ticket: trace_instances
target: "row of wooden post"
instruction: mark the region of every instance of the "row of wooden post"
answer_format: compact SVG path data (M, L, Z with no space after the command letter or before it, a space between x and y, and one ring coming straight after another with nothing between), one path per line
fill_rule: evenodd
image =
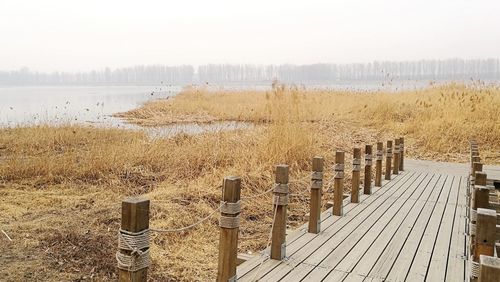
M313 158L313 174L311 187L309 233L317 233L321 231L319 214L321 213L321 184L323 179L318 177L318 174L322 176L324 160L320 157ZM334 185L333 206L332 211L333 215L343 216L343 183L344 175L345 155L343 151L337 151L335 155L334 176ZM397 174L404 169L404 138L399 138L395 140L395 147L393 155L392 141L387 141L386 156L385 180L391 180L391 174ZM359 203L360 173L361 175L361 148L353 148L353 154L351 192L350 197L352 203ZM365 145L365 159L363 189L363 193L369 195L372 193L372 164L373 154L372 145ZM382 187L382 170L384 151L383 142L377 142L377 146L375 168L375 176L374 187Z
M287 211L289 192L289 165L276 165L275 187L273 191L273 204L274 220L272 228L270 255L271 259L282 260L286 255L286 239ZM239 219L234 219L238 224L227 226L220 224L219 248L217 281L236 281L236 269L239 227ZM308 232L318 234L321 230L321 215L324 162L323 157L314 157L312 161L312 171L310 191L310 214ZM122 202L122 218L121 229L130 232L137 233L149 229L149 200L143 199L127 199ZM343 216L343 188L345 157L344 151L337 151L335 155L333 204L332 215ZM385 180L391 180L391 174L397 174L404 169L404 138L399 138L394 141L395 146L393 151L393 141L387 141L385 175ZM223 180L222 201L229 204L236 204L240 202L241 188L241 177L230 176ZM361 148L354 148L353 155L351 202L358 203L359 199L361 161ZM365 145L365 160L363 194L372 194L372 145ZM137 271L119 270L119 281L147 281L147 267ZM375 186L382 187L382 175L383 143L378 141L375 168ZM228 213L226 209L221 209L221 218L229 219L239 217L239 212Z
M490 191L494 191L494 187L487 184L487 174L483 172L483 164L480 162L479 149L476 141L471 141L470 148L470 175L469 188L467 192L469 199L468 205L471 209L468 211L469 217L469 233L470 237L469 241L470 245L471 263L469 269L471 281L489 282L500 281L500 258L494 257L495 249L495 243L497 239L497 230L500 226L496 226L498 215L493 203L490 203Z

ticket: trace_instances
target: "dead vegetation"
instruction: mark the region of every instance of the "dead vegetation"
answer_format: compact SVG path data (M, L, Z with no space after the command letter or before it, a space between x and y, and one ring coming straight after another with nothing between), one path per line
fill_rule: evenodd
M250 129L179 136L167 139L152 139L140 132L77 126L0 128L0 226L13 240L0 233L0 275L8 281L37 280L69 281L98 280L114 280L116 273L114 256L121 198L139 195L152 199L151 225L157 228L176 228L188 225L209 214L219 203L223 176L238 175L242 177L243 196L250 196L269 189L273 182L273 169L276 164L286 163L291 166L291 180L303 179L309 174L311 158L315 155L325 156L327 167L331 168L334 150L346 150L346 163L350 163L352 147L405 135L408 157L466 161L467 138L475 135L481 147L482 157L487 163L499 163L499 152L500 123L495 112L499 104L500 90L493 87L451 85L401 93L353 93L278 87L269 92L215 93L190 88L171 101L159 101L127 114L129 120L149 125L191 120L234 120L254 122L256 126ZM213 217L206 223L185 232L153 235L153 266L150 272L153 280L214 280L218 238L217 218ZM241 252L254 252L265 247L271 222L271 197L266 195L244 203L239 247ZM291 229L304 222L308 207L307 180L293 183L289 219ZM350 189L350 174L346 173L346 190ZM330 200L332 195L327 192L323 200ZM331 177L330 168L324 177Z

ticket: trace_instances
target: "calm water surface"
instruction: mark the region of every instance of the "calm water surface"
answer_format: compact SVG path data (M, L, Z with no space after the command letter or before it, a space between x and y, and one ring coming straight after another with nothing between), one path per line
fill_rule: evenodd
M95 123L113 126L124 125L120 120L111 116L112 114L129 110L139 107L143 103L154 99L170 97L180 92L181 87L166 87L162 88L153 86L94 86L90 87L56 86L54 87L0 87L0 126L10 126L45 123L57 124L64 123Z
M232 130L249 127L249 124L236 122L225 122L206 124L196 124L192 123L145 128L125 123L120 119L111 116L115 113L127 111L139 107L145 102L161 98L171 97L179 93L182 88L178 86L161 87L155 86L97 86L87 87L55 86L53 87L0 87L0 127L8 127L43 124L84 124L96 126L115 127L137 130L144 130L153 138L159 138L173 136L181 133L196 134L208 132Z

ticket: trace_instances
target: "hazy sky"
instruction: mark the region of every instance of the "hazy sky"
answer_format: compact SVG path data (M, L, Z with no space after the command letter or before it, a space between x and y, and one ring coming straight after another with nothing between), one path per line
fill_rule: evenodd
M0 70L9 70L27 66L34 70L49 71L54 70L77 71L108 66L112 68L140 64L200 64L211 63L292 64L369 62L375 60L404 60L461 58L500 58L500 0L381 0L308 0L296 1L182 0L160 1L90 0L81 1L71 0L0 0Z

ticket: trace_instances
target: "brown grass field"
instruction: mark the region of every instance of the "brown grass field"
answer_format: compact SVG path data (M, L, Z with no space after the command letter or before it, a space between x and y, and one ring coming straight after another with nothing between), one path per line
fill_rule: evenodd
M153 101L138 109L117 115L130 122L146 126L153 126L191 122L243 121L255 124L247 129L190 135L182 134L171 138L153 139L142 132L71 125L63 126L31 126L0 129L0 227L12 240L0 232L0 277L7 281L51 281L116 280L115 254L120 215L120 202L124 197L140 195L151 199L151 226L158 228L175 228L188 225L207 215L219 205L223 176L237 175L242 177L242 196L250 196L269 189L273 183L273 166L283 163L291 165L291 180L302 180L310 173L311 159L314 155L324 156L328 168L325 177L330 178L334 150L345 150L348 164L352 159L352 147L405 136L406 157L446 161L467 162L468 139L475 136L481 149L481 159L488 164L500 164L500 88L495 86L450 84L417 90L392 93L313 90L275 85L271 91L210 91L199 88L188 88L173 99ZM153 265L149 273L153 280L213 280L216 273L218 237L217 215L205 223L185 232L153 235L152 246ZM265 247L272 218L271 199L268 195L246 202L243 206L239 252L255 252ZM292 229L305 222L308 210L307 179L291 184L293 196L289 208L289 224ZM350 190L350 176L347 172L345 189ZM332 194L327 191L323 200L331 200Z

